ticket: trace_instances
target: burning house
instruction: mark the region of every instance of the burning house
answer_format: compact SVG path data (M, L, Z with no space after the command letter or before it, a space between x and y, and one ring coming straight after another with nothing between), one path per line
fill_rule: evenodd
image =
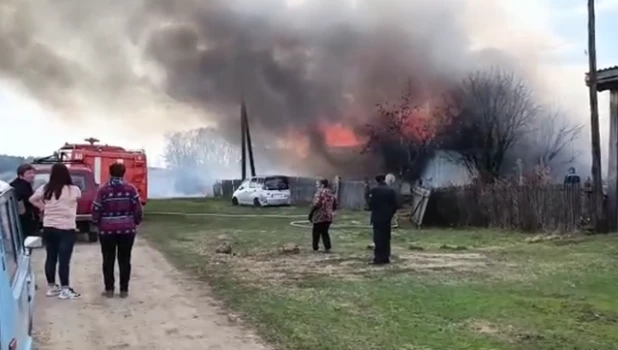
M509 21L483 22L504 15L495 2L434 0L360 0L352 1L314 0L292 5L287 0L148 1L126 0L121 7L95 0L97 11L70 2L59 7L45 1L22 7L19 1L9 2L0 37L0 70L3 76L17 81L39 100L56 109L76 116L103 115L118 122L132 123L139 132L165 132L180 124L195 124L195 118L216 126L220 136L239 147L238 104L242 98L250 108L252 136L258 165L265 157L274 165L283 165L300 173L325 176L335 175L360 177L382 172L420 176L428 160L433 159L433 141L443 124L429 116L409 118L409 114L422 114L419 109L375 108L379 104L400 102L402 86L409 85L408 106L424 105L459 82L470 73L492 65L505 66L517 61L524 65L534 64L537 55L503 43ZM499 42L480 42L488 31L500 38ZM480 145L462 143L453 148L476 148ZM422 147L406 147L412 141ZM114 17L113 27L105 21ZM373 134L364 129L370 124Z

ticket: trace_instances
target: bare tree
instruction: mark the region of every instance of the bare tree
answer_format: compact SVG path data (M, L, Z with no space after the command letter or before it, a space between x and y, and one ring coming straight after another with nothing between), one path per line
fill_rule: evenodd
M167 166L174 169L189 166L193 166L197 165L197 148L193 144L193 138L186 134L189 132L176 132L166 135L166 142L163 157Z
M450 95L456 108L450 119L451 123L444 138L449 149L456 150L461 156L461 160L472 174L478 176L480 181L487 183L493 182L500 176L507 154L531 129L532 122L538 117L541 110L540 106L534 102L532 92L525 82L512 73L496 69L484 72L477 72L467 77Z
M216 180L233 175L237 170L240 159L239 150L235 148L223 138L217 130L212 128L200 128L188 131L171 133L166 136L166 144L163 156L168 168L173 169L173 186L177 192L184 194L198 194L202 195L211 191L212 186Z
M168 166L172 168L196 168L206 166L216 168L210 170L216 170L220 172L235 168L240 160L240 154L236 148L220 136L217 130L212 128L201 128L182 132L177 132L167 135L164 153L164 159Z
M560 161L560 163L570 163L574 161L581 152L578 150L568 150L579 137L583 129L583 125L569 122L561 112L554 111L541 116L537 122L534 129L526 143L530 147L537 152L534 153L536 165L546 166L550 166L556 161Z
M384 103L376 105L378 114L375 122L367 125L367 131L368 141L365 148L365 152L371 152L379 156L383 161L385 170L396 174L401 178L411 181L417 179L423 169L424 165L437 145L436 141L437 129L440 123L440 117L448 115L437 111L438 107L432 106L426 101L419 100L419 92L409 83L404 90L400 99L397 103Z

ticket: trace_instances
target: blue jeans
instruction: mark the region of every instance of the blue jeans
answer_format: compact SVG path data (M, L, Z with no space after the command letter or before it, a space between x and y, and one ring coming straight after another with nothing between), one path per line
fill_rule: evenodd
M62 287L66 287L70 286L69 282L70 262L76 238L75 230L63 230L50 227L43 227L43 237L45 242L47 255L45 265L45 273L48 284L55 284L56 266L58 266L58 273L60 280L60 284Z

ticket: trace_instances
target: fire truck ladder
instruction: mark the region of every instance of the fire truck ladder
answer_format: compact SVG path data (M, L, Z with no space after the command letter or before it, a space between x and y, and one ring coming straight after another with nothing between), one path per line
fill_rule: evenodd
M56 153L52 155L48 156L34 159L31 164L53 164L57 163L70 164L84 164L82 160L68 159L64 159Z

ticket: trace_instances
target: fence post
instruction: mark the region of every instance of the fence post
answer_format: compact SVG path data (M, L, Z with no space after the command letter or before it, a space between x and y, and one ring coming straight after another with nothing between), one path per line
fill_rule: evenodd
M335 197L338 203L341 203L340 192L341 177L337 175L336 175L333 182L334 192Z

